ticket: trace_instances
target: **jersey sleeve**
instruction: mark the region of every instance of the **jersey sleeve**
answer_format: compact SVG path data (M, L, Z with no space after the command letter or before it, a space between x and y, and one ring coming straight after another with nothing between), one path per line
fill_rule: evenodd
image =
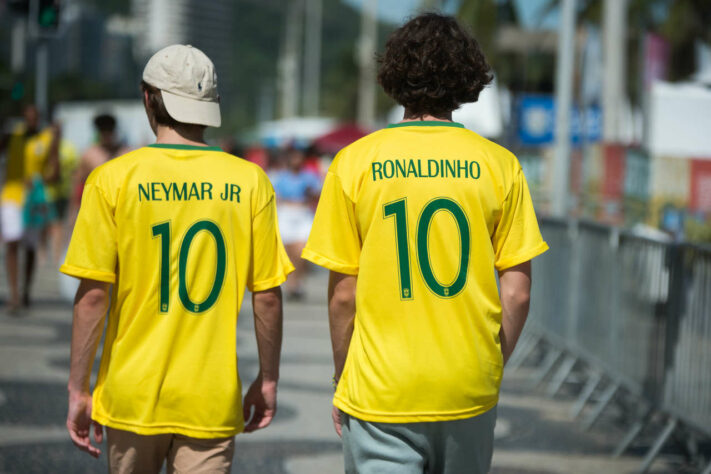
M302 258L333 271L345 274L358 275L361 248L362 244L356 221L355 205L345 192L340 179L336 174L329 172L326 177L308 241L302 253Z
M266 204L257 211L252 224L252 246L250 271L247 280L247 287L251 292L262 291L281 285L286 279L288 274L292 272L294 268L286 253L280 236L277 219L276 204L273 189L267 184L269 190Z
M114 209L99 186L90 179L85 186L83 193L81 206L64 263L60 268L61 272L74 277L90 279L114 284L116 280L117 250L117 236Z
M504 201L500 218L493 235L493 244L495 255L495 268L500 271L523 263L546 251L549 247L542 239L530 194L525 177L520 167L517 167L516 174L508 194Z

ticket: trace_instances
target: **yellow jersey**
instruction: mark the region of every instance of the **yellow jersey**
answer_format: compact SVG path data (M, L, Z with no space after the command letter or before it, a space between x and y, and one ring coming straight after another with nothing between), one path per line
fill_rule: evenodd
M333 402L346 413L366 421L402 423L461 419L481 414L497 404L503 365L499 336L502 314L495 269L502 270L527 261L549 248L541 237L526 181L518 161L510 152L453 122L402 122L368 135L342 150L330 165L303 258L336 272L357 275L356 306L354 329L345 365Z
M27 139L25 146L25 158L24 165L26 178L43 177L44 175L51 144L53 139L53 133L50 128L46 128L35 135Z
M96 168L87 179L80 209L62 272L77 277L113 283L112 297L101 364L93 394L93 419L107 426L145 435L175 433L198 438L228 437L241 431L244 424L241 401L241 384L237 370L236 325L245 287L258 292L279 286L293 269L280 241L273 188L260 167L212 147L154 144L118 157Z
M2 190L1 202L8 201L20 206L24 203L25 172L25 147L27 139L27 133L26 128L23 124L19 124L14 128L10 137L6 153L6 158L5 181Z

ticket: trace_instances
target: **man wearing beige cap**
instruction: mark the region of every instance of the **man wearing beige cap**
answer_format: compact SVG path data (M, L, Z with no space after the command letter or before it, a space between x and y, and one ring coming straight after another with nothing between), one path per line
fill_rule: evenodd
M278 232L274 191L261 168L206 144L202 135L206 126L220 126L221 120L215 70L207 55L192 46L172 45L156 53L144 68L142 85L143 99L148 118L157 138L156 143L114 159L93 171L87 180L77 221L62 272L81 279L74 306L67 426L75 446L98 458L101 450L89 441L92 429L97 444L102 442L104 425L107 433L110 472L159 472L166 458L168 472L230 472L235 434L267 427L275 414L282 327L281 284L292 269ZM241 382L237 371L236 326L245 286L252 292L260 371L241 402ZM93 394L90 389L91 370L110 302L110 307L100 367Z

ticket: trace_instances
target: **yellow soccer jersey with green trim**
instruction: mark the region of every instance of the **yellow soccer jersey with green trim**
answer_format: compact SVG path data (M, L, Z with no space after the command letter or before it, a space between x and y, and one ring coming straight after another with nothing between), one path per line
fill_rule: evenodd
M355 326L346 362L334 399L335 406L360 419L376 422L416 422L461 419L481 414L497 404L503 364L499 338L502 314L495 272L528 261L548 248L540 234L526 181L517 160L510 152L453 122L406 122L371 134L343 149L334 160L327 175L313 226L303 257L336 272L357 275Z
M274 192L268 179L260 167L215 148L172 145L150 145L110 161L94 170L87 180L80 210L62 272L77 277L113 283L111 306L99 374L93 394L93 419L104 425L141 434L177 433L198 438L228 437L241 431L244 425L236 351L236 325L245 287L256 292L279 286L293 268L285 252L278 231Z

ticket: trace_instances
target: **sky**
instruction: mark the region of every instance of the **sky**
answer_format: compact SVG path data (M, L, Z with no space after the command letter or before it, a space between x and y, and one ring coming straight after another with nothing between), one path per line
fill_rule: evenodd
M540 18L542 13L543 7L547 4L549 0L515 0L515 4L524 27L529 28L533 28L540 27L548 29L556 29L558 20L558 11L554 10L543 19ZM419 6L422 2L421 0L378 0L378 14L381 19L396 24L402 23L408 17L416 13ZM444 5L443 12L451 14L456 12L459 0L444 0ZM341 0L360 9L364 0Z

